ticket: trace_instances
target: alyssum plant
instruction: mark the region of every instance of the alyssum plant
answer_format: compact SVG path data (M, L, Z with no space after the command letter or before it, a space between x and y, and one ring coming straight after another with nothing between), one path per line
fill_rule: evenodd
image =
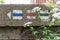
M34 28L33 26L31 26L32 22L28 22L24 24L24 27L26 27L26 25L29 27L29 29L31 32L36 37L36 40L58 40L57 38L58 38L58 37L60 34L57 34L57 32L59 32L60 30L58 30L56 32L53 32L52 30L49 29L53 27L52 25L54 25L54 23L51 22L48 26L47 28L45 25L40 26L39 28L36 29L36 28ZM35 8L34 7L32 12L36 12L38 14L38 18L40 18L40 15L39 14L40 14L40 8L39 7L35 7ZM44 35L45 36L40 38L40 37L38 37L38 35L36 34L41 33L39 32L40 29L42 30L42 35ZM37 30L37 29L39 29ZM42 28L42 29L41 28Z
M33 26L28 26L29 27L29 29L31 32L32 35L34 35L36 37L36 40L58 40L57 38L58 38L58 37L60 34L57 34L57 32L59 32L60 30L56 31L55 33L53 31L50 30L51 27L47 27L43 25L43 26L40 26L39 28L36 29L36 28L33 27ZM44 37L41 38L40 37L39 38L37 34L39 34L40 33L39 30L41 30L41 27L43 31L42 31L42 35L44 35ZM37 30L38 29L38 30Z

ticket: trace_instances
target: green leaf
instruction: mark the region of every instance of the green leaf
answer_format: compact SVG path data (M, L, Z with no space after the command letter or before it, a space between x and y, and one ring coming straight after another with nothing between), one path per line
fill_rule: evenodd
M36 35L38 32L39 31L32 31L32 34Z
M1 2L3 5L4 1L5 0L0 0L0 4Z
M49 23L49 27L51 27L55 24L52 22L51 22Z
M40 40L40 38L36 38L36 40Z
M47 37L48 38L42 38L42 40L51 40L51 39Z
M35 30L34 27L30 27L31 32L32 31Z

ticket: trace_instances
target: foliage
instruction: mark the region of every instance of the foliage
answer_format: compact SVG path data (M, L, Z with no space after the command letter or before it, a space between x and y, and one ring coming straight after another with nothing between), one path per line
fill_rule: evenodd
M59 25L60 23L60 19L58 19L58 21L57 19L55 23Z
M60 34L57 34L57 32L60 32L60 30L58 30L57 32L54 32L49 29L53 27L54 23L52 22L49 23L49 25L48 25L49 27L46 27L45 25L43 25L38 28L38 30L32 26L31 26L29 28L32 34L36 37L36 40L59 40L57 38ZM45 5L49 10L52 10L53 8L60 8L60 6L59 5L55 5L55 4L45 4ZM43 32L42 34L45 35L43 38L39 38L37 34L39 33L39 31L37 31L41 29L41 30L44 30L42 31ZM37 12L38 13L38 19L40 16L39 14L40 14L40 12ZM52 14L51 15L52 15ZM59 21L60 22L60 21ZM42 29L41 28L42 28Z
M53 3L53 0L50 0L50 3Z
M0 3L3 4L4 4L4 0L0 0Z
M40 19L40 11L36 11L37 15L38 15L37 18Z
M31 32L36 38L36 40L59 40L57 38L60 34L58 34L56 33L60 31L58 31L54 33L49 29L51 27L46 28L48 27L42 26L39 28L38 29L40 30L42 27L43 33L41 34L46 35L42 38L40 38L36 35L40 32L39 31L33 27L29 27Z
M43 4L49 9L47 10L51 10L50 11L49 15L50 13L49 17L50 15L50 22L52 20L52 16L53 12L52 12L54 8L60 8L60 5L54 4ZM51 22L49 23L49 27L55 25L55 23L58 24L60 24L60 19L55 22L56 23Z
M60 5L54 4L43 4L50 10L52 10L54 8L60 8Z
M57 38L59 34L55 33L53 33L49 28L51 27L46 28L48 27L43 26L44 31L43 32L45 36L44 38L41 38L41 40L59 40Z
M52 22L50 22L49 25L49 27L53 27L51 26L56 25Z

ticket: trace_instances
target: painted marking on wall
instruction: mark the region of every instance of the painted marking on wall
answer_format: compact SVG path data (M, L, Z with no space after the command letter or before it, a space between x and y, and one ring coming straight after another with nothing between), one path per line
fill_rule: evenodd
M13 10L13 19L16 19L21 20L23 18L23 14L22 10Z
M30 13L32 12L28 10L26 15L27 17L27 19L36 19L36 13Z
M7 16L9 17L10 20L11 18L11 12L10 12L8 14L7 12Z
M48 10L42 11L44 10L41 10L40 15L41 20L45 21L49 21L49 14Z

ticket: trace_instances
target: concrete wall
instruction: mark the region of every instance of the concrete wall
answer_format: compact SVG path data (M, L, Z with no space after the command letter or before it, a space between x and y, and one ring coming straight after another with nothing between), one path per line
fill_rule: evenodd
M26 14L26 10L30 10L34 7L38 6L45 10L46 9L48 9L43 5L21 5L17 4L19 5L15 4L17 5L13 4L9 5L8 4L6 5L0 5L0 26L7 26L5 25L10 26L23 26L23 24L27 22ZM22 10L24 14L23 17L23 19L21 20L13 20L11 15L11 19L9 19L9 16L8 18L7 13L11 11L12 12L14 10ZM41 20L36 18L35 20L30 20L34 23L31 25L36 26L40 26L38 25L42 24ZM47 23L49 22L45 23L45 24L49 24ZM11 14L12 16L12 13Z
M0 28L0 39L20 39L21 38L20 35L20 30L13 28Z

